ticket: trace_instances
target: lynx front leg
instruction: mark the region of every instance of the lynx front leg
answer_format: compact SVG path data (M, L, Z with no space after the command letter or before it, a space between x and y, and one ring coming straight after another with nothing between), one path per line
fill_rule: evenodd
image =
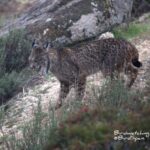
M129 84L128 82L127 87L129 87L130 88L133 84L137 77L138 73L138 69L134 67L131 65L128 66L127 75L129 79Z
M131 73L130 77L130 81L127 86L130 88L133 84L137 77L138 71L139 70L133 70L135 71Z
M86 77L81 77L83 78L79 78L75 85L76 99L78 100L82 100L82 99L84 95L86 83Z
M67 96L68 95L70 86L69 83L65 82L60 82L60 91L59 96L55 109L57 109L61 107L62 106L62 102Z

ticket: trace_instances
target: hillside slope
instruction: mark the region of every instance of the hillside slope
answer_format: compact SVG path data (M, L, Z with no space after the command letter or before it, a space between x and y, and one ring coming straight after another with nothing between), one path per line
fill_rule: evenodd
M20 93L10 100L9 104L10 108L8 109L7 114L6 120L2 128L4 132L8 133L15 132L20 132L17 128L25 122L27 122L32 118L34 110L36 107L39 100L40 99L42 107L45 112L47 112L49 108L49 103L52 107L55 105L59 90L59 83L55 77L54 78L51 74L46 78L45 78L38 76L34 76L33 78L29 79L29 85L37 84L39 84L34 87L30 88L25 88L22 93ZM143 64L143 66L140 71L137 79L132 89L130 90L134 90L142 91L143 88L145 88L145 83L148 77L147 70L149 69L150 65L150 49L149 51L150 43L150 36L149 32L144 34L131 40L132 43L136 45L137 49L139 50L140 58ZM104 79L100 72L96 74L88 77L88 83L86 89L86 94L85 99L90 99L92 94L91 87L96 86L101 86L104 81ZM73 100L74 95L74 91L72 90L68 97L68 101L67 103L72 100Z

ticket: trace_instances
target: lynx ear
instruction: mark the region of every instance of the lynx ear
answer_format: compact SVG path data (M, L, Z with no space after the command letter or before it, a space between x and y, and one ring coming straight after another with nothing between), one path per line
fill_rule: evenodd
M53 48L53 46L52 42L48 42L48 40L43 46L44 50L45 49Z
M32 48L36 48L34 49L39 48L40 48L40 44L41 46L40 41L34 39L34 41L32 43Z
M36 40L34 38L34 41L32 43L32 49L34 47L35 43Z
M43 46L44 49L47 49L49 45L49 44L48 40Z
M49 42L48 45L49 48L53 48L53 43L51 42Z

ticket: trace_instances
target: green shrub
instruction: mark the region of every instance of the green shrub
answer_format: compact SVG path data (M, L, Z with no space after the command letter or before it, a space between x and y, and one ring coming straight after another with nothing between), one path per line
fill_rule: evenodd
M12 73L7 74L9 73L5 73L5 75L0 78L0 104L6 103L5 102L5 101L13 96L16 91L17 93L18 88L19 90L19 85L21 84L23 79L21 75L15 72L10 72Z
M25 31L21 30L13 30L15 31L11 31L7 37L5 38L4 43L2 49L4 49L5 58L4 59L4 64L5 70L6 72L17 71L17 72L24 68L27 65L28 61L28 57L30 52L31 46L31 45L28 39L26 38Z
M148 145L148 141L140 141L140 143L131 141L115 141L113 140L114 136L113 134L114 130L118 130L121 132L132 132L149 131L149 129L150 117L148 116L149 110L143 107L140 111L134 111L128 110L125 115L120 115L120 111L114 108L100 109L89 110L88 112L81 113L80 111L76 113L69 118L64 122L61 125L57 130L55 130L53 134L50 134L50 137L47 145L44 150L53 150L57 149L64 150L68 149L69 150L89 150L93 149L100 150L104 150L106 149L105 145L109 146L110 142L113 147L114 150L120 150L124 148L119 148L120 146L123 147L128 146L130 150L131 149L133 150L137 150L139 146L142 147L147 147ZM146 148L143 148L143 150L146 150Z
M126 27L117 27L113 29L113 34L114 34L116 38L121 38L130 39L135 37L141 34L149 31L150 33L150 26L147 24L142 24L130 23L128 28Z
M26 37L26 35L25 31L21 30L16 30L12 31L5 37L0 38L0 104L4 103L8 99L12 97L18 90L19 86L21 87L20 83L21 84L24 81L25 77L20 73L26 66L28 62L28 57L30 52L31 46L29 45L31 45L29 41Z

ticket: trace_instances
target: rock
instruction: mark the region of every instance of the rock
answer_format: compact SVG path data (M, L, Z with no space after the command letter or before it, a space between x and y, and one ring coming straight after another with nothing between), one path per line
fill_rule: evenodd
M77 22L73 23L73 25L67 30L71 32L71 39L72 41L83 40L85 38L91 37L95 35L99 32L99 29L97 25L98 21L97 14L95 13L89 13L91 14L83 15L82 15L80 19ZM102 17L102 14L101 15Z
M139 16L138 22L143 22L150 17L150 13L145 13L145 14L140 17Z
M148 13L150 10L150 1L148 0L134 0L133 3L132 13L132 17L139 17L140 16L144 13Z
M107 32L102 34L101 34L98 39L103 39L110 38L114 38L114 37L113 33L109 32Z
M54 46L73 44L76 42L87 39L99 36L100 34L110 30L114 26L124 22L131 10L133 0L103 0L75 0L46 0L42 1L38 0L39 1L34 2L32 6L29 11L23 14L12 23L4 27L0 31L0 37L8 32L8 29L21 28L26 28L27 32L32 38L37 37L39 33L40 33L44 40L53 41Z

